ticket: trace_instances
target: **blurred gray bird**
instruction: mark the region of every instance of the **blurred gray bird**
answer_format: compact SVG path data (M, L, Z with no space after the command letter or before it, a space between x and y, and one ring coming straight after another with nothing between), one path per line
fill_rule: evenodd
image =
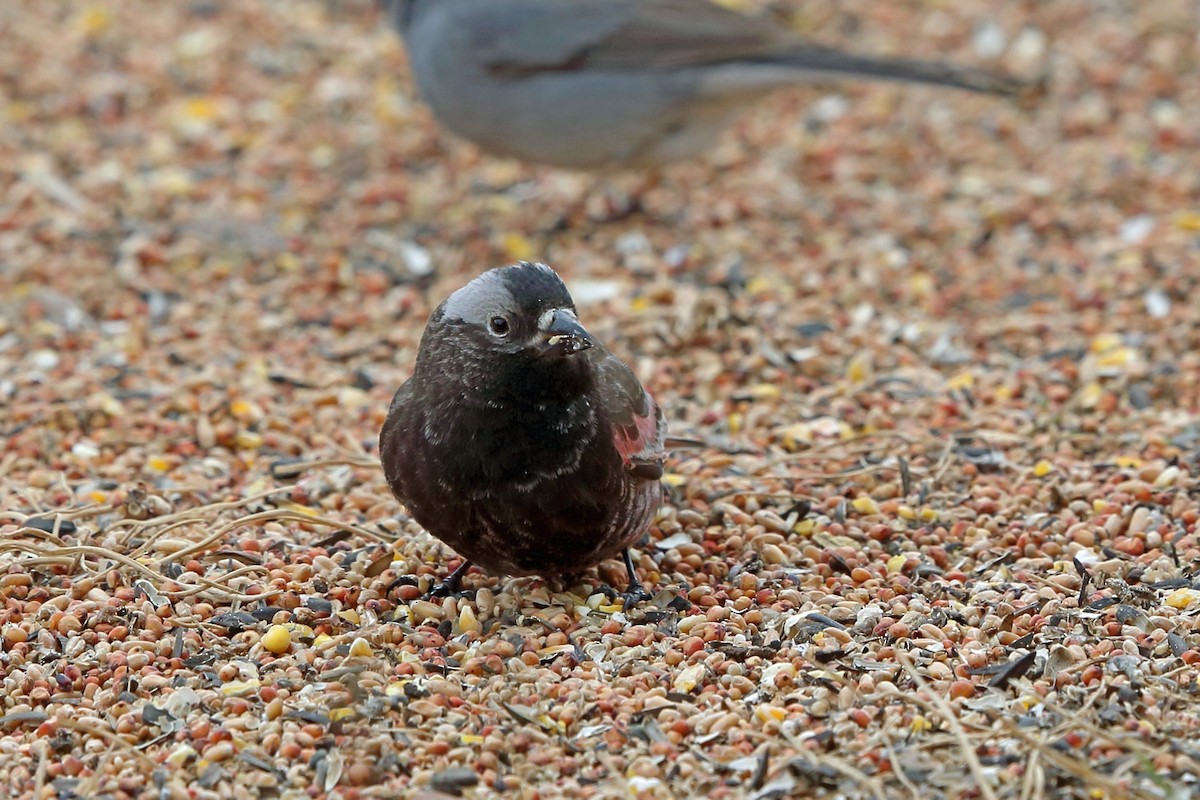
M931 84L987 93L1014 94L1022 84L997 73L939 62L858 56L804 41L764 19L751 18L705 0L389 0L391 20L406 43L411 71L421 94L443 126L492 154L573 169L632 168L651 169L698 155L714 145L725 128L750 106L775 89L840 76Z

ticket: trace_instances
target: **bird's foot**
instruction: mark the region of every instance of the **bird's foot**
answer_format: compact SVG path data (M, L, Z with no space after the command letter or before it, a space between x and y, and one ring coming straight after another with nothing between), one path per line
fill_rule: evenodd
M622 595L623 603L623 612L627 613L641 603L648 600L652 597L651 593L643 587L641 583L635 580L629 584L626 592Z
M578 228L588 228L615 223L638 217L653 217L653 211L647 206L646 194L661 183L657 178L642 181L638 186L624 190L614 187L606 187L600 192L585 192L564 207L560 207L558 213L542 230L543 235L554 235Z
M458 592L460 588L462 577L471 566L470 560L465 560L443 580L432 587L426 595L426 599L441 598L450 596Z
M603 205L599 216L592 216L593 221L601 223L608 223L617 222L648 213L643 192L639 191L634 193L619 195L606 193L602 199Z
M629 580L626 591L623 597L624 604L623 611L628 612L640 603L650 599L651 595L643 586L639 580L633 563L630 549L626 548L623 552L623 557Z
M595 592L603 595L610 601L614 601L621 597L621 593L617 591L614 587L606 583L601 583L595 587Z

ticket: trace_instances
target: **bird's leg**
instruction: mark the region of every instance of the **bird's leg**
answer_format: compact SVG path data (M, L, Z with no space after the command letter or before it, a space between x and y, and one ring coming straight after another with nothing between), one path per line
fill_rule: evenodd
M629 579L626 592L624 596L624 610L628 611L641 602L650 599L651 595L642 585L639 580L632 561L630 548L625 548L623 552L623 558Z
M465 560L444 579L430 590L427 596L430 598L445 597L452 595L459 591L462 577L473 564L468 560Z
M662 173L658 170L654 170L642 178L637 185L624 192L611 184L604 187L603 199L604 205L604 213L597 221L603 223L614 222L649 213L646 201L648 194L662 185Z
M648 194L663 184L661 171L655 170L624 190L612 181L602 177L585 188L581 188L575 199L561 207L554 220L542 233L549 234L560 233L579 226L587 227L612 223L643 215L649 216L650 212L645 201Z

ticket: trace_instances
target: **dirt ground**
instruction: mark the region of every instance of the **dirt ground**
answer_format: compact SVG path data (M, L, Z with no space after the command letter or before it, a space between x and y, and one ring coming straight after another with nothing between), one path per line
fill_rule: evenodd
M800 89L767 99L706 158L677 166L641 195L645 212L621 216L641 176L573 174L492 159L441 131L414 94L401 47L369 0L109 3L10 0L0 7L0 776L10 798L478 797L1185 798L1200 781L1200 483L1200 124L1200 10L1191 2L776 2L777 19L825 43L983 65L1046 81L1044 95L1021 102L927 88L848 84ZM655 599L627 612L598 589L625 581L616 561L575 587L470 572L460 595L432 602L422 594L459 559L404 516L377 468L376 437L392 394L409 372L426 315L445 295L484 269L520 259L547 261L566 277L588 328L633 366L670 416L672 432L710 443L669 462L667 502L635 560Z

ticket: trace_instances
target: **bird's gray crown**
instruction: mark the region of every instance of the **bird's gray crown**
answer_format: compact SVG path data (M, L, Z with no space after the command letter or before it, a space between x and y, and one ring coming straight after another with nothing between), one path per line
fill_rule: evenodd
M452 294L442 306L441 319L445 321L460 321L482 325L488 315L500 312L516 313L536 319L547 309L574 308L573 300L559 276L549 266L540 263L520 262L513 265L488 270Z

